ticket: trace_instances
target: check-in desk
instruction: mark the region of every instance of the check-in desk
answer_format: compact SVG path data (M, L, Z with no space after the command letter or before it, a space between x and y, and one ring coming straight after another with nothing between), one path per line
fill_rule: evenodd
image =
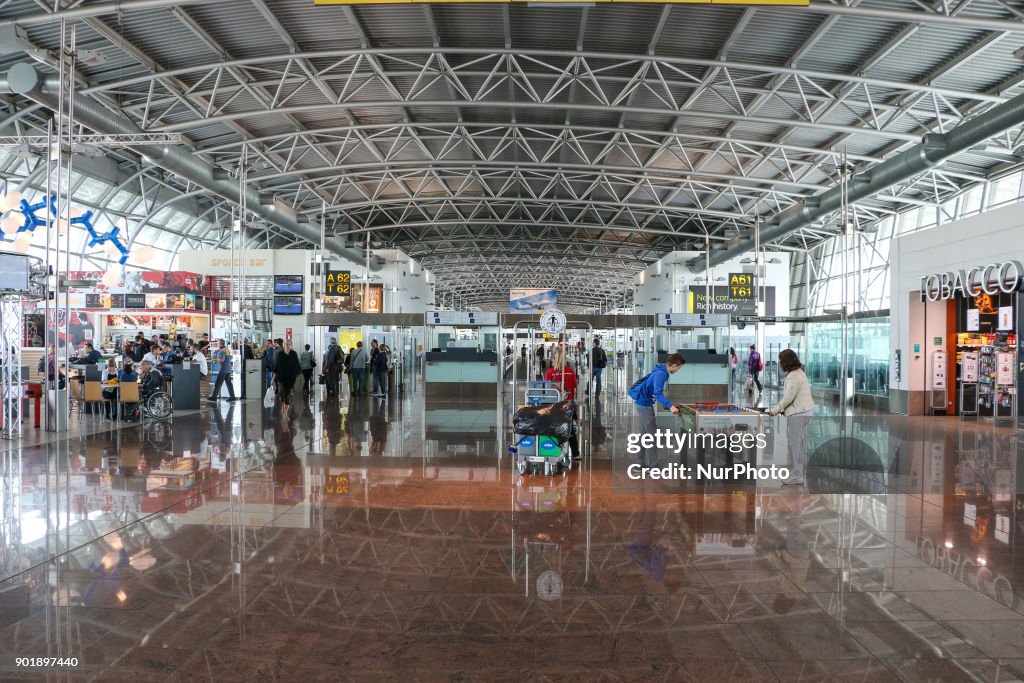
M501 372L498 355L492 351L478 351L474 349L458 348L451 348L444 351L434 351L426 353L424 381L426 397L453 401L466 398L495 399Z
M708 401L728 402L729 394L729 364L727 354L713 353L703 349L681 349L674 352L682 356L686 362L678 372L670 376L666 396L675 403L688 403ZM659 351L659 363L665 363L669 354Z

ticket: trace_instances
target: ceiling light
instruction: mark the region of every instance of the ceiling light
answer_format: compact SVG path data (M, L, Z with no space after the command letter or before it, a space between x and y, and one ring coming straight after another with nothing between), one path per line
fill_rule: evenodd
M9 211L17 207L23 199L23 194L17 191L13 191L8 193L0 206L0 212L4 212Z
M17 235L14 240L13 247L15 251L23 254L28 252L31 245L31 237L29 232L22 232Z
M76 61L83 66L97 66L105 63L107 60L106 56L102 53L96 50L87 50L83 49L78 51L76 57Z
M121 275L121 270L120 266L112 266L104 275L102 279L103 284L109 289L110 289L116 286L120 283Z
M148 245L143 245L138 247L134 250L133 257L134 262L141 265L146 263L152 259L155 255L155 251L154 248Z
M22 226L24 221L23 216L20 212L11 212L0 222L0 226L4 234L12 234L18 231Z

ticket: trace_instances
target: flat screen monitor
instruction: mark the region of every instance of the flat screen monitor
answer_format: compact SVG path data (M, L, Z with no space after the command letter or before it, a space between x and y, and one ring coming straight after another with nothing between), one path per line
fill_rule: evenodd
M274 294L301 294L303 291L303 275L274 275Z
M303 312L303 300L301 296L274 296L274 307L273 311L275 315L301 315Z
M10 254L0 254L0 291L28 292L29 287L29 259L23 256Z

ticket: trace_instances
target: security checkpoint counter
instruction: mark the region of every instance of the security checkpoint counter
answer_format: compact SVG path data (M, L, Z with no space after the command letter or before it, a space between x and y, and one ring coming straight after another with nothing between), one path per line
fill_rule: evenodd
M466 398L475 398L488 399L495 397L501 374L498 355L495 351L479 351L467 348L451 348L441 351L432 351L425 354L424 380L426 398L432 398L456 400Z

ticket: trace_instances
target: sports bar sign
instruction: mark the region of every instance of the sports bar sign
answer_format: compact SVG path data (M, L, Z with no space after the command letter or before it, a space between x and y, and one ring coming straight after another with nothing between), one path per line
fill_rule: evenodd
M1024 268L1018 261L1008 261L924 276L921 279L921 290L922 298L932 302L951 299L960 296L967 298L975 297L982 294L995 295L1001 293L1012 293L1020 289Z

